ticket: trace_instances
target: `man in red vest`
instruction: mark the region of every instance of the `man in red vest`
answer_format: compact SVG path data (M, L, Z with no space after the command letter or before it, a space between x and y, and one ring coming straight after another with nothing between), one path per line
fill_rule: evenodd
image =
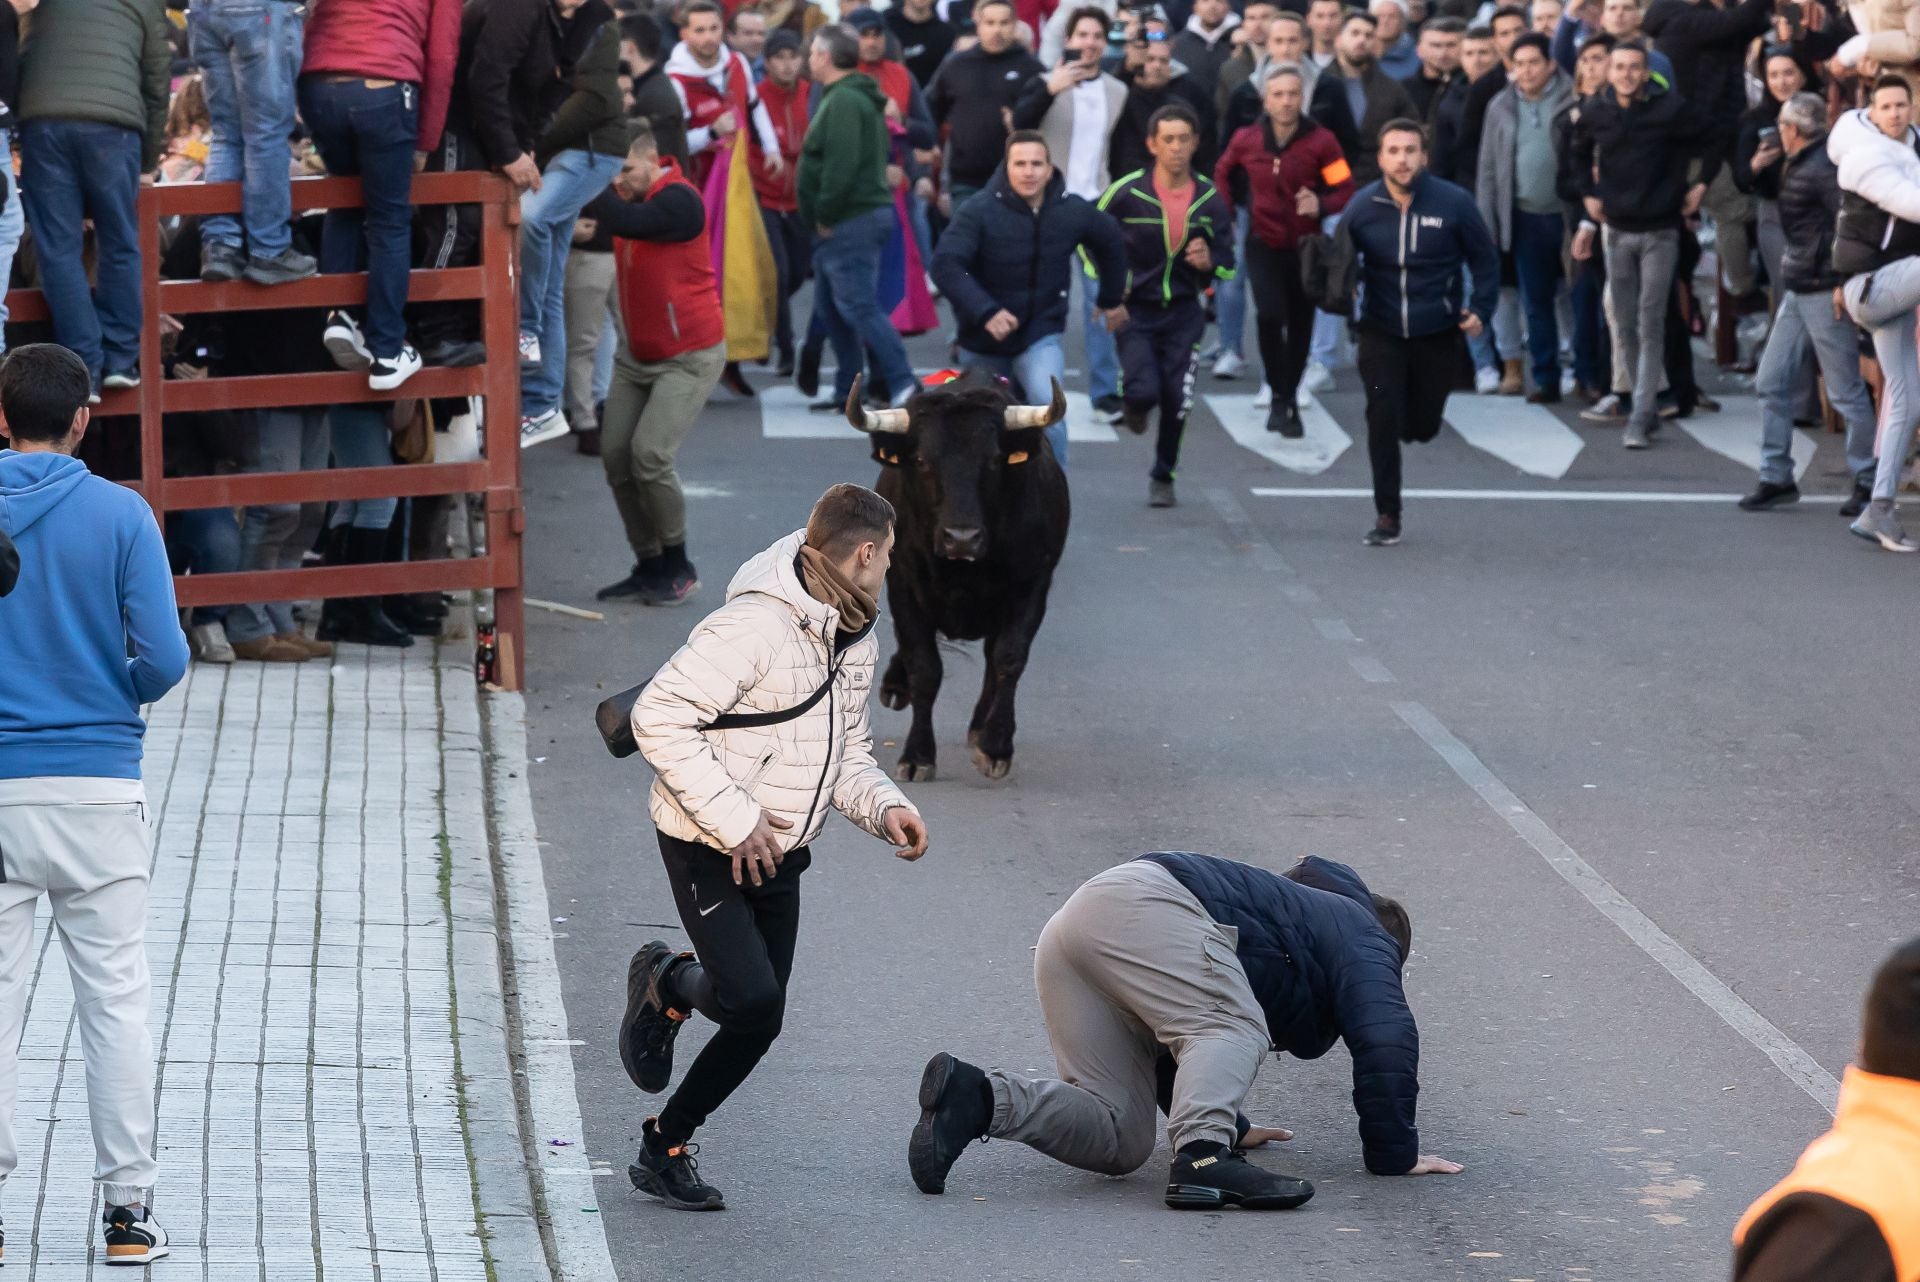
M755 138L751 153L753 180L778 275L775 347L778 355L777 376L784 379L794 374L794 345L789 302L808 274L811 232L797 212L797 173L801 146L810 118L810 82L802 76L801 38L782 27L769 35L764 51L766 76L758 88L759 104L769 120L778 142L777 165Z
M685 500L674 466L676 452L719 379L726 357L723 319L713 271L704 202L672 157L660 157L651 128L640 120L614 189L596 198L582 213L610 230L614 238L618 308L624 342L616 348L614 373L602 425L602 462L636 563L627 577L597 592L601 600L631 599L646 605L677 605L699 587L695 569L687 557Z
M751 70L744 58L724 45L722 9L716 0L689 0L680 16L680 40L669 56L666 69L685 110L687 126L687 149L693 163L689 176L697 187L703 187L720 151L734 134L751 123L764 150L777 150L777 141L762 113L757 112Z

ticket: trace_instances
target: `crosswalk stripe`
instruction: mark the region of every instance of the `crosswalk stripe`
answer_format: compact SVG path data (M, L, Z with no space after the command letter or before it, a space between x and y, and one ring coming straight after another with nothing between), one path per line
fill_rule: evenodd
M1446 402L1445 421L1471 445L1502 460L1523 473L1554 479L1563 478L1585 445L1581 438L1550 410L1515 397L1455 393Z
M1411 488L1403 490L1403 497L1409 499L1491 501L1678 503L1732 504L1742 496L1737 493L1601 490L1533 490ZM1355 487L1272 487L1251 487L1252 496L1266 498L1355 499L1373 497L1372 489ZM1840 504L1846 496L1836 495L1804 495L1801 501L1812 504Z
M1266 431L1267 411L1254 408L1255 395L1248 393L1229 394L1208 394L1203 398L1213 415L1238 444L1293 472L1304 475L1317 475L1327 470L1354 442L1314 397L1300 411L1306 435L1294 441Z
M1718 414L1697 414L1678 421L1678 427L1703 447L1753 471L1758 471L1761 459L1760 423L1757 397L1741 395L1720 397L1722 408ZM1802 477L1816 455L1818 442L1806 432L1794 430L1791 449L1796 482Z
M1089 394L1069 390L1066 394L1068 439L1072 443L1116 442L1119 438L1115 428L1094 411Z

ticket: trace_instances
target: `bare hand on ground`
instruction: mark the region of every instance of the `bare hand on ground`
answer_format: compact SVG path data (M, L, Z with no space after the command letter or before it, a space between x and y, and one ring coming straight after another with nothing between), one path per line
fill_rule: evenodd
M1459 1174L1464 1169L1462 1165L1434 1155L1420 1155L1412 1168L1404 1174L1411 1176L1430 1174Z
M1294 1134L1290 1129L1252 1125L1237 1143L1241 1149L1249 1149L1261 1147L1270 1142L1284 1142L1294 1139Z

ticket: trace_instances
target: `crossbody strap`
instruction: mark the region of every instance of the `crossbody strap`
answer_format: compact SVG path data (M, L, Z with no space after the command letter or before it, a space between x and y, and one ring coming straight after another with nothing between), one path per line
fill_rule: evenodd
M759 728L781 724L802 717L823 699L836 679L844 660L833 664L823 684L803 702L792 708L771 712L740 714L723 714L699 729L706 731Z

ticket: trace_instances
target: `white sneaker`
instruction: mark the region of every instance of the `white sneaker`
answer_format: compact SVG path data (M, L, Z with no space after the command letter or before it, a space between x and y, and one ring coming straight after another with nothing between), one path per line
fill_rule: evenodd
M1576 392L1578 384L1574 371L1570 368L1563 368L1561 375L1561 393L1563 397L1573 396Z
M378 391L392 390L399 387L423 367L420 355L412 345L404 344L396 356L384 358L373 358L368 367L370 389Z
M371 356L358 325L349 314L341 311L332 311L328 315L322 341L338 367L344 370L365 370L371 362Z
M1300 385L1302 390L1311 393L1329 390L1333 387L1334 377L1330 370L1317 360L1309 360L1304 369Z
M138 388L140 384L140 376L137 370L111 372L105 374L101 383L102 388L108 390L126 390Z
M1622 406L1622 396L1616 393L1609 393L1594 404L1580 412L1579 416L1582 420L1592 422L1613 422L1623 420L1626 416Z
M1212 373L1215 378L1226 380L1238 379L1246 367L1246 360L1236 352L1223 349L1214 361L1212 367Z
M127 1207L109 1207L103 1217L107 1265L139 1267L170 1254L168 1235L146 1208L136 1211Z
M230 664L236 661L236 656L220 622L192 626L189 634L190 648L195 658L202 662L218 664Z
M540 342L537 335L523 331L518 335L519 361L525 365L540 365L542 361Z
M1263 381L1260 386L1253 404L1255 408L1260 409L1270 408L1272 400L1272 390L1270 384Z
M555 408L537 416L522 416L519 445L524 449L569 435L571 428L559 409Z
M1498 369L1483 367L1476 370L1475 379L1476 393L1483 395L1493 395L1497 393L1501 383L1501 374Z

